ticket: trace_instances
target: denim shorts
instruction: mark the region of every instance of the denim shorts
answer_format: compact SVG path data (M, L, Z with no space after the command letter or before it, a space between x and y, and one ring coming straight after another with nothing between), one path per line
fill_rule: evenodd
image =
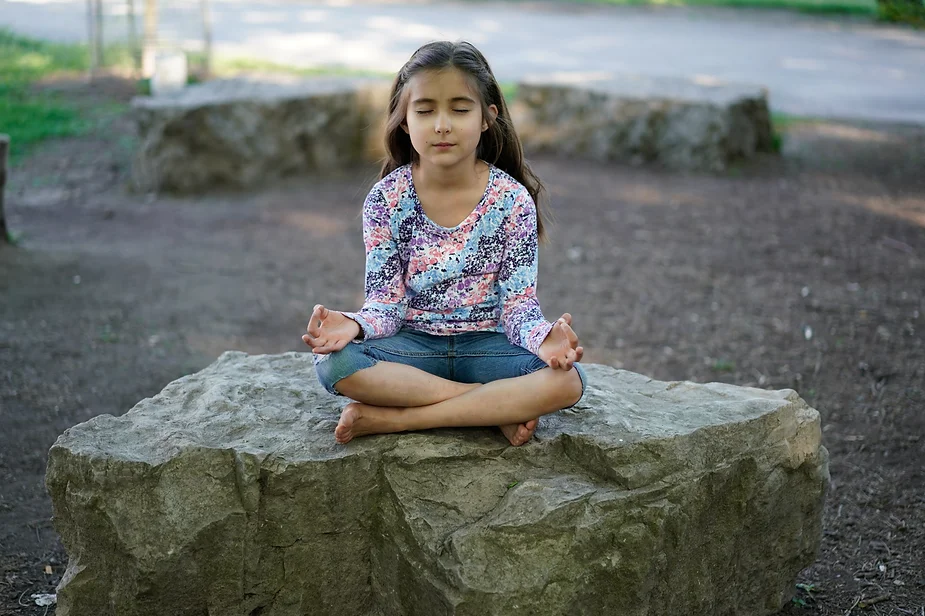
M526 349L511 344L503 333L489 332L472 332L447 336L437 336L404 328L392 337L353 342L340 351L314 356L315 368L320 382L330 394L342 395L333 387L338 381L362 369L370 367L383 360L412 366L434 375L456 382L467 383L483 383L526 375L547 367L546 363ZM579 363L573 365L578 372L582 385L582 397L586 386L586 375Z

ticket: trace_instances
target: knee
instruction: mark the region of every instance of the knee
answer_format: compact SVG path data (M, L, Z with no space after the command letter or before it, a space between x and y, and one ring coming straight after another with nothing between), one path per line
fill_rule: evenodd
M553 382L552 394L554 404L559 410L568 408L575 405L579 401L583 395L584 387L583 381L578 369L574 368L568 371L556 370L547 367L544 371Z
M315 357L315 368L320 384L330 393L335 395L344 394L342 382L361 369L376 363L363 352L362 345L349 344L341 350Z
M577 367L565 372L565 382L562 393L564 403L562 408L568 408L577 404L582 397L584 392L584 383Z

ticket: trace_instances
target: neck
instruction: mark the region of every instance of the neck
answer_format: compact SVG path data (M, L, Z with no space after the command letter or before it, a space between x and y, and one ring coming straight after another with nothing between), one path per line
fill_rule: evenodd
M464 161L450 168L433 166L426 161L420 160L414 164L416 175L416 182L421 185L447 190L470 188L474 181L477 181L484 164L473 155L471 160Z

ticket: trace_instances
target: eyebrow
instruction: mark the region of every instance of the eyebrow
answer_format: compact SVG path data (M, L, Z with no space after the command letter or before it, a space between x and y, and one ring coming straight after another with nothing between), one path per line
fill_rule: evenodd
M459 97L455 97L449 100L452 103L461 102L465 102L475 104L476 101L469 97L461 96ZM415 105L420 104L434 104L438 101L428 98L419 98L411 102Z

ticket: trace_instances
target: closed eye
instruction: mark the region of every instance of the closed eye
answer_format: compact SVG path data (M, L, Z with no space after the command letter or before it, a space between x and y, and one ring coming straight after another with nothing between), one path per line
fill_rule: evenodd
M418 110L415 112L419 115L424 115L428 114L432 112L432 110Z

